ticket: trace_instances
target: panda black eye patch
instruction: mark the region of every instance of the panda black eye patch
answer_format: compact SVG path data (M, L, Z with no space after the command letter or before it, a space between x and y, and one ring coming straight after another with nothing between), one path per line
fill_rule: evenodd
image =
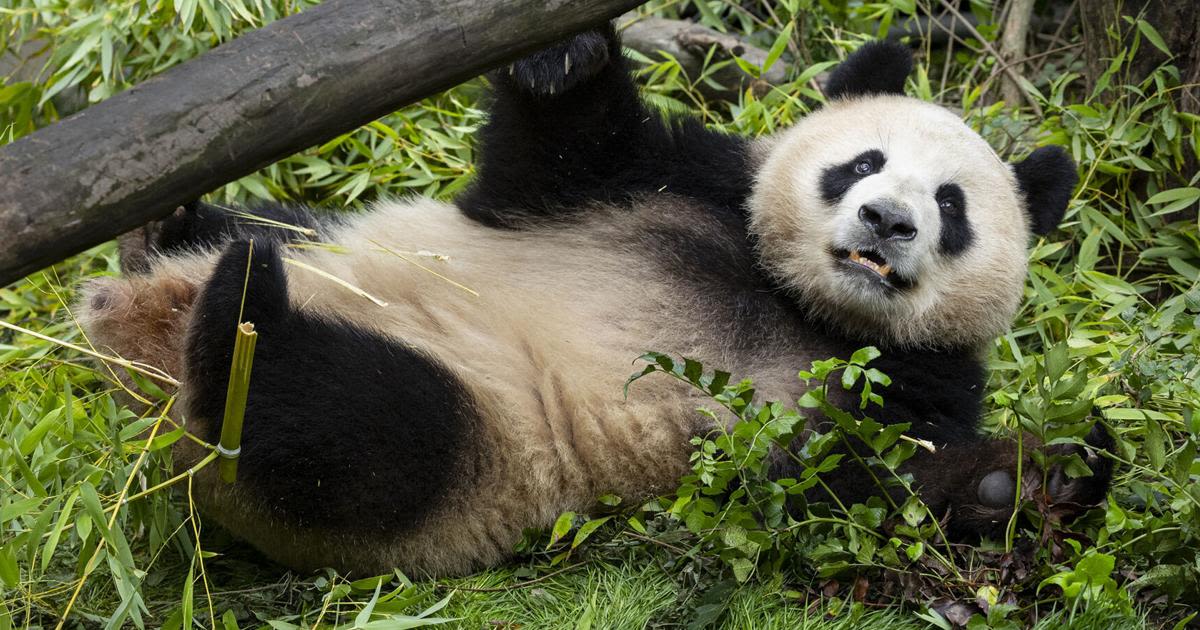
M961 254L970 246L974 239L973 231L966 215L966 200L964 192L958 185L951 183L940 185L937 191L935 197L938 204L941 221L941 228L939 240L939 252L948 256L955 256Z
M856 156L850 160L824 169L820 179L820 192L823 200L830 206L840 202L848 190L856 183L864 178L881 171L886 163L886 157L881 150L873 149Z

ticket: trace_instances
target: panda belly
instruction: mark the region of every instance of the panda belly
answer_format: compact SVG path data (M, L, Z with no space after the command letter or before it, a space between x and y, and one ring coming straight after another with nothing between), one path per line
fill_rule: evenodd
M671 489L681 469L670 456L700 428L692 412L698 402L689 389L663 378L638 383L624 396L624 380L637 369L634 360L648 349L682 350L672 331L695 330L695 322L681 321L688 311L668 307L678 301L668 278L644 270L617 243L584 229L505 231L478 225L451 206L428 201L383 205L332 237L343 253L314 252L303 257L306 264L332 274L386 303L384 307L301 267L288 268L291 302L311 312L326 313L395 338L433 358L453 372L486 411L487 424L501 429L500 439L515 441L506 447L526 453L525 470L548 493L563 492L588 502L607 492L630 496ZM600 233L613 231L611 224L597 226Z
M590 509L598 496L611 493L632 502L670 491L687 468L690 437L707 429L694 411L701 401L689 388L665 378L642 380L624 397L624 380L637 369L633 360L648 349L683 350L696 330L669 277L637 266L638 257L613 236L622 229L605 220L564 229L496 230L468 220L452 207L428 201L384 205L332 236L339 252L313 250L302 261L371 294L373 301L299 266L287 268L292 305L374 330L432 357L455 375L477 405L481 431L474 447L487 459L482 477L458 488L451 510L437 510L418 530L403 533L384 556L392 563L407 567L431 549L455 549L458 556L471 562L445 565L438 559L419 561L420 567L455 572L490 564L507 555L526 527L547 526L563 511ZM676 331L691 331L680 340Z

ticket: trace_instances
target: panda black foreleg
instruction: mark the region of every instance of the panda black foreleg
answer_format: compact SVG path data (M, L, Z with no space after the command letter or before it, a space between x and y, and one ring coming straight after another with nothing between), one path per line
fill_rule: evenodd
M648 115L639 98L612 25L581 33L491 73L494 94L488 109L488 122L479 130L476 162L478 177L456 202L468 216L491 226L514 227L526 220L559 214L568 208L611 195L598 189L603 182L616 180L642 146L636 129Z
M899 473L911 477L911 488L939 520L944 519L946 534L953 541L975 542L985 537L995 540L1003 537L1016 504L1016 492L1020 489L1022 501L1028 501L1057 523L1068 522L1103 500L1112 478L1112 462L1098 452L1112 447L1112 439L1098 425L1086 439L1087 446L1056 445L1046 449L1046 455L1079 455L1091 471L1091 476L1071 479L1061 465L1055 465L1045 476L1030 454L1042 446L1030 435L1020 444L1012 439L991 439L981 436L962 442L937 445L935 453L918 448L914 456L902 464ZM873 495L888 494L898 504L909 498L909 491L893 480L879 467L872 476L851 457L845 457L837 470L825 476L826 486L845 505L863 502ZM830 497L824 489L816 488L805 494L809 500L828 501ZM851 445L859 455L865 457L870 448L856 440ZM797 472L784 465L777 476L793 476ZM848 449L836 449L844 455L849 455Z
M491 226L516 228L532 220L563 217L586 209L593 201L622 205L639 196L662 193L691 196L717 206L738 208L748 192L749 180L744 139L707 130L699 121L688 117L666 122L659 112L649 109L641 100L614 28L609 26L581 34L525 58L492 74L495 91L487 123L481 130L477 180L456 202L469 217Z
M1014 439L989 439L980 432L981 400L985 376L982 364L970 353L925 354L915 351L903 354L892 351L870 364L891 377L893 383L882 390L884 406L869 405L864 414L884 424L907 423L907 435L934 445L934 452L918 447L911 458L902 464L900 472L912 476L912 487L938 518L948 515L948 533L956 541L1000 536L1012 515L1018 478L1024 499L1036 499L1044 510L1065 522L1103 499L1112 477L1111 462L1097 451L1111 448L1111 437L1099 426L1087 437L1088 446L1056 445L1045 449L1049 455L1081 455L1093 475L1072 480L1058 464L1044 475L1030 454L1044 447L1028 434L1020 444ZM844 504L859 502L885 491L879 484L888 478L880 469L872 476L857 463L846 448L842 465L825 479L831 490ZM861 390L830 390L830 402L843 409L858 410ZM907 490L897 484L886 484L886 490L898 503L908 498ZM849 445L863 459L874 453L871 448L854 439ZM825 491L814 490L809 498L828 501ZM791 476L799 471L784 471L784 476ZM827 421L817 424L830 428Z
M264 510L263 519L308 531L332 532L365 541L397 536L420 525L424 517L460 484L473 477L474 405L462 384L444 365L398 340L343 321L303 311L289 303L286 274L274 242L229 242L195 305L186 344L184 386L189 420L199 423L202 439L215 443L219 438L237 322L252 321L258 334L247 400L236 491ZM337 556L324 549L273 548L270 533L247 531L243 517L225 519L218 513L216 518L272 556L294 566L337 564ZM219 486L208 490L217 494L227 491Z

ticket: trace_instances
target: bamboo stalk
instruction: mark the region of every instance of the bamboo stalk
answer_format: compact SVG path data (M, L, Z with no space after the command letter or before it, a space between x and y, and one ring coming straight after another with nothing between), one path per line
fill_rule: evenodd
M231 367L220 440L217 451L220 457L218 468L220 478L226 483L236 482L237 460L240 455L242 430L257 336L252 323L244 322L238 325Z
M108 512L115 510L127 504L189 478L208 465L220 455L217 451L212 451L195 465L181 473L174 476L145 490L136 493L125 498L119 503L115 503L104 510Z

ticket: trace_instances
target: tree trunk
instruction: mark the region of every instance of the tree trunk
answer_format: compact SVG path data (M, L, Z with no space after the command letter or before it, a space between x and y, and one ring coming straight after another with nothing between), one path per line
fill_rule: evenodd
M998 62L1011 64L1014 71L1019 75L1022 71L1020 60L1026 56L1026 45L1034 8L1034 0L1010 0L1008 14L1001 31L999 50L1004 57ZM1022 89L1012 78L1006 75L1002 87L1002 98L1010 106L1017 106L1022 98Z
M1083 29L1086 65L1089 90L1094 86L1120 48L1129 44L1137 27L1127 23L1122 16L1141 17L1156 29L1173 56L1170 62L1179 69L1182 88L1174 92L1175 104L1180 111L1200 115L1200 3L1195 0L1127 0L1119 6L1111 0L1080 0L1080 16ZM1130 76L1123 78L1130 83L1139 83L1169 57L1148 41L1143 39L1131 64ZM1168 186L1187 186L1200 169L1200 161L1194 153L1185 148L1183 163L1178 173L1166 173ZM1193 219L1200 210L1200 204L1193 205L1167 218L1174 220Z
M402 107L635 7L644 0L331 0L238 38L90 108L0 148L0 286L173 211L176 206L282 158L350 130Z
M1179 108L1187 113L1200 114L1200 3L1193 0L1126 0L1122 3L1111 0L1080 0L1080 17L1083 30L1087 78L1091 88L1120 48L1131 40L1136 27L1125 22L1122 16L1142 17L1157 30L1174 56L1172 63L1180 69L1183 88L1176 95ZM1132 64L1131 82L1137 82L1148 76L1158 65L1167 60L1167 56L1147 41L1143 41ZM1110 37L1109 30L1118 33L1120 37Z
M660 52L668 53L676 59L687 76L693 81L700 77L710 48L717 47L712 59L714 63L737 56L759 67L765 62L769 52L756 47L733 35L725 34L689 21L650 17L631 17L629 23L622 32L622 40L624 45L656 60L660 59ZM704 83L699 83L699 90L708 98L736 101L740 93L747 87L751 87L759 97L769 91L770 87L785 82L787 78L787 64L782 60L778 60L760 79L745 73L735 64L730 63L710 76L723 87L717 90Z

